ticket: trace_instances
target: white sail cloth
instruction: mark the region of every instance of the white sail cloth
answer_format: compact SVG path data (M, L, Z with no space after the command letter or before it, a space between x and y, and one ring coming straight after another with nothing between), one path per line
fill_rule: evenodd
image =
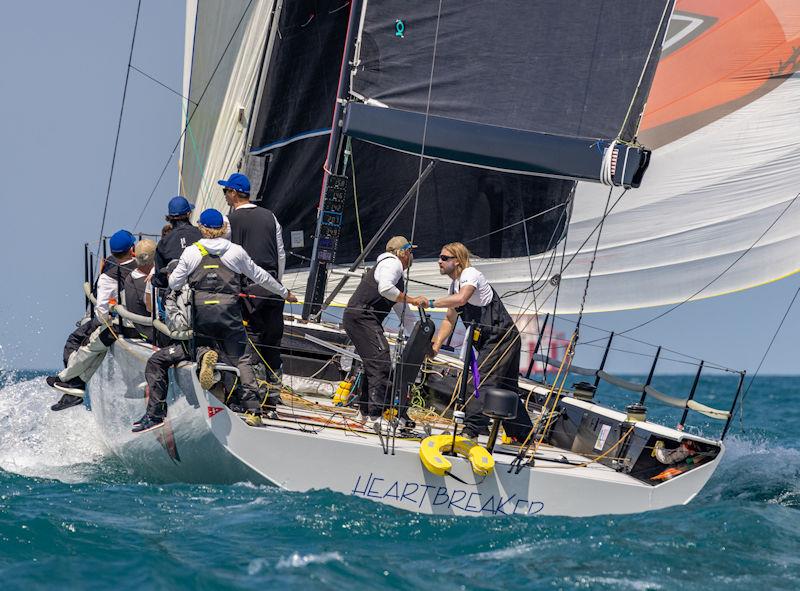
M191 74L184 77L184 95L196 102L202 99L183 140L183 147L180 166L180 192L196 203L196 214L209 206L224 210L225 203L216 181L236 171L246 143L248 123L258 80L258 73L275 0L230 0L222 3L208 0L190 0L187 4L187 40L185 48L184 67ZM250 7L237 31L237 25L249 3ZM195 104L187 103L190 117L195 109ZM186 125L186 112L180 126ZM194 24L194 36L190 29Z

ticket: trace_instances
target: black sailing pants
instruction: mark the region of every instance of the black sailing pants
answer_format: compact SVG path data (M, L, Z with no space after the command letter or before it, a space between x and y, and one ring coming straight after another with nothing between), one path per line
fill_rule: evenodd
M247 333L251 341L256 345L258 353L248 341L245 355L250 359L252 365L264 364L261 360L262 355L268 365L267 374L268 380L272 381L273 377L270 367L275 373L282 369L281 350L281 343L284 332L284 300L259 286L251 286L246 289L248 294L256 295L258 298L248 298L243 307L244 318L247 322Z
M149 395L146 413L151 416L165 418L167 414L167 405L166 400L169 386L168 369L183 361L187 361L191 359L190 355L186 352L185 346L180 343L174 342L153 353L147 362L145 370L145 378L148 385Z
M383 411L387 404L391 390L390 379L391 368L390 349L381 324L371 314L354 311L348 308L344 312L343 323L345 331L355 347L356 353L361 357L364 373L362 389L368 393L367 411L370 417L378 417Z
M479 393L490 387L506 389L519 394L519 367L521 351L521 341L515 331L508 331L505 337L490 338L478 348L477 360L480 370ZM470 396L465 409L465 430L469 436L488 433L489 418L482 414L484 397L477 398ZM524 440L533 426L522 398L518 396L517 415L515 419L510 421L503 421L503 427L507 435L518 440Z

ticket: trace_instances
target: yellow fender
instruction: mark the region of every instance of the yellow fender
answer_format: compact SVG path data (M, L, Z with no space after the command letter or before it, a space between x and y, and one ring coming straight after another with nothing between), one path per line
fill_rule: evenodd
M442 476L453 467L451 463L441 452L445 450L449 450L453 442L453 435L435 435L423 439L420 445L420 458L426 469L435 475ZM468 459L472 467L474 473L484 477L494 470L494 461L492 455L485 449L470 439L456 436L455 453Z

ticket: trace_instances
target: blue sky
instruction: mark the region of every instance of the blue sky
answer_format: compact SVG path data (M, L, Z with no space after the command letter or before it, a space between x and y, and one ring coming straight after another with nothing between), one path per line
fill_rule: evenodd
M7 281L0 293L0 368L58 368L64 340L82 313L83 243L98 239L137 4L135 0L75 0L70 2L29 0L5 4L0 22L0 69L2 73L0 165L5 183L3 194L6 223L0 237L0 257ZM686 305L630 336L735 368L755 369L800 281L798 275L758 289ZM180 99L133 70L130 78L107 215L106 234L122 227L132 229L180 133ZM185 4L177 0L143 0L132 64L172 88L180 89L182 78ZM761 372L791 374L800 373L800 351L796 335L800 321L800 301L789 316ZM177 161L175 157L144 214L139 230L156 232L161 228L166 202L177 193ZM586 324L621 331L659 314L660 308L585 317ZM616 371L645 372L650 364L644 356L617 354ZM618 347L642 353L655 350L644 344L619 340ZM583 363L590 365L599 358L600 351L589 347L579 352ZM662 369L676 373L693 371L667 361ZM601 335L587 327L582 333L588 341ZM565 321L561 329L567 333L572 327Z

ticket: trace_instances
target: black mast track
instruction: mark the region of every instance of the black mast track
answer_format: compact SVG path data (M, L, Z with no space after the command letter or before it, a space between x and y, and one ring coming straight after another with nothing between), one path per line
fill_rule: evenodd
M344 45L336 100L327 155L324 167L324 171L317 216L309 275L302 312L302 317L305 321L320 311L327 281L327 262L318 260L319 242L322 227L323 215L323 201L327 191L330 178L336 167L342 135L342 121L343 107L349 92L348 73L355 49L355 40L362 3L361 0L351 0L347 34Z

